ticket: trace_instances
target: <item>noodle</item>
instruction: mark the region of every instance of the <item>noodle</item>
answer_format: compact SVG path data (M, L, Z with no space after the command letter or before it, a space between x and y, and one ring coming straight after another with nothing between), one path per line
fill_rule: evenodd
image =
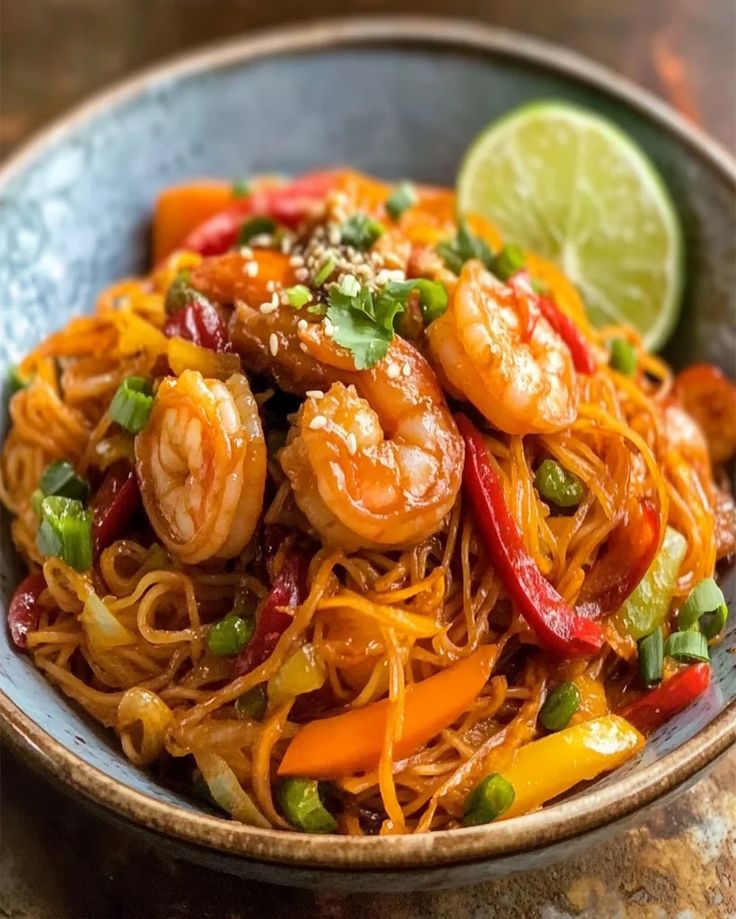
M370 768L357 769L333 779L342 801L339 829L346 834L424 832L458 826L468 792L484 775L508 769L518 748L540 737L537 717L551 685L576 676L607 704L628 691L633 642L618 633L591 661L552 663L540 652L532 629L511 604L500 569L491 562L470 501L458 492L433 534L383 549L376 541L358 549L320 541L294 494L294 486L273 454L268 456L266 500L256 534L239 550L186 565L140 512L102 550L85 574L39 551L34 496L44 469L54 460L66 460L97 486L110 473L134 462L134 442L111 416L110 403L123 379L152 375L157 388L166 368L166 292L182 268L208 267L195 253L177 253L149 280L124 281L101 295L96 316L76 319L42 343L20 365L33 380L10 400L11 427L0 461L0 499L13 516L12 540L31 566L41 565L46 586L39 598L38 622L27 634L27 649L38 669L97 721L118 731L125 756L138 765L193 756L208 781L241 817L263 825L290 828L275 796L280 762L303 724L384 704L385 720L379 725L380 753ZM656 510L660 545L669 524L683 536L687 546L674 593L678 605L694 585L713 574L719 550L713 514L715 486L707 457L699 467L669 434L665 416L674 383L667 365L644 351L631 329L605 329L591 334L598 349L613 335L625 337L637 350L641 375L630 379L600 362L592 375L580 378L576 420L553 433L506 434L483 427L488 455L533 565L571 606L576 603L632 502L651 501ZM285 618L262 659L242 673L207 645L212 627L232 610L263 610L296 549L308 556L307 591L301 602L276 603L273 615ZM488 646L495 648L490 676L463 713L403 757L396 754L408 729L411 693ZM322 683L269 705L262 719L238 712L241 698L263 691L300 649L309 648ZM583 498L568 513L556 513L540 494L534 473L543 457L555 461L582 484ZM280 394L271 389L254 396L266 420ZM202 436L197 446L203 468L220 457ZM90 623L96 609L110 632L102 642ZM269 554L258 541L266 530L279 536ZM175 466L162 445L157 463Z

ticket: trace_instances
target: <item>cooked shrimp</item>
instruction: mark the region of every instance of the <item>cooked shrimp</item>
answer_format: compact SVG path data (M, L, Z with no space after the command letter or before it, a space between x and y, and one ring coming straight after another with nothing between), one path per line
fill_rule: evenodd
M480 262L470 261L464 266L447 312L428 327L431 352L453 389L475 405L494 426L510 434L543 433L559 430L570 425L576 419L578 396L575 373L570 353L562 340L541 316L530 317L523 297L485 271Z
M393 340L386 358L369 371L345 370L345 358L327 340L318 344L324 361L339 365L342 381L333 384L322 398L310 394L300 411L293 438L280 453L281 465L291 482L297 504L324 541L351 549L362 547L397 547L424 539L438 530L453 504L460 486L463 462L463 445L431 367L414 347L397 337ZM320 338L312 326L300 336L312 350Z
M203 378L199 372L186 370L178 378L166 377L159 387L149 422L135 440L138 477L146 510L158 537L183 562L193 564L215 557L230 558L242 551L255 529L262 505L266 473L266 448L257 407L246 378L234 373L226 382Z

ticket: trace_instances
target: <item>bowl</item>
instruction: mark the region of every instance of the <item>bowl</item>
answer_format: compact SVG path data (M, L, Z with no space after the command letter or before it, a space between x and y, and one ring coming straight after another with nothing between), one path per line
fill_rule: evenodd
M684 313L667 354L674 361L712 360L733 373L736 350L736 165L717 145L658 102L615 75L562 50L474 23L412 18L387 18L317 23L241 39L179 59L121 84L55 124L6 165L0 177L0 237L5 258L0 266L0 372L71 315L88 310L100 288L145 267L151 206L157 192L172 183L200 175L240 176L261 171L295 173L327 164L348 163L376 175L451 184L463 151L480 128L503 113L533 98L567 99L604 114L630 133L656 162L675 199L686 235L687 285ZM542 811L483 827L404 837L348 839L255 829L204 812L125 760L115 741L50 686L0 630L0 721L5 739L36 767L84 799L150 833L188 857L249 877L294 885L397 890L458 885L537 867L593 844L692 782L736 740L736 616L732 616L729 631L713 655L713 690L651 737L640 756L607 778ZM22 572L3 522L2 597L5 604ZM734 570L725 578L727 598L734 598Z

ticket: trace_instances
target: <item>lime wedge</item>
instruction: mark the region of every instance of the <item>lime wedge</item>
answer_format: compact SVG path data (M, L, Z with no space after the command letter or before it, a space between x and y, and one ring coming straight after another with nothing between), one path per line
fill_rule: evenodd
M628 323L639 331L649 349L663 345L677 320L682 286L682 236L674 206L656 170L644 153L624 134L605 119L560 101L526 105L487 127L472 144L462 162L458 180L458 206L461 213L476 212L496 225L507 242L514 242L556 262L579 289L594 326Z

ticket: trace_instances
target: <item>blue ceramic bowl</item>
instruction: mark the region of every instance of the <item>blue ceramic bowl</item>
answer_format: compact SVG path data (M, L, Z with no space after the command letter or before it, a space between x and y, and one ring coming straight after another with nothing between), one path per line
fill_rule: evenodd
M101 96L44 133L5 167L1 177L0 374L43 336L91 307L101 287L146 267L148 223L155 194L168 185L197 175L238 176L265 171L297 172L329 164L349 163L376 175L450 184L467 143L491 120L522 103L542 97L567 99L605 114L639 141L659 167L676 200L687 239L687 307L669 350L674 361L710 360L734 373L736 321L735 163L710 141L657 102L615 76L564 52L475 24L415 19L376 19L317 24L235 41L151 71ZM6 738L35 765L99 806L161 836L161 843L183 848L189 856L247 876L291 884L404 889L465 883L540 865L584 847L691 782L736 739L736 615L713 659L714 687L708 695L652 737L639 758L601 782L542 812L484 827L412 837L340 839L254 829L207 814L127 762L113 738L96 727L43 679L0 629L0 717ZM5 603L21 574L4 523L1 594ZM726 581L727 596L734 598L734 576Z

